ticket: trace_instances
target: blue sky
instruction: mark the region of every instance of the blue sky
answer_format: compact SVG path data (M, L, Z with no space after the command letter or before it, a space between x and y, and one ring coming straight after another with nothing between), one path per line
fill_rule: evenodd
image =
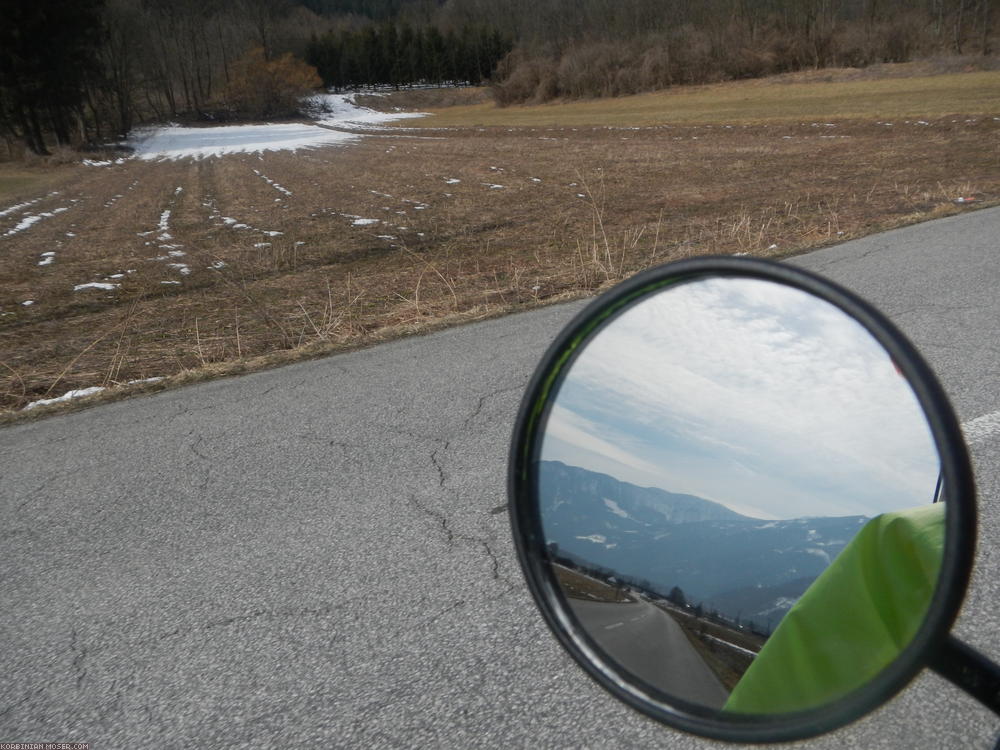
M938 456L917 399L884 350L861 326L830 304L798 290L771 282L739 278L719 278L672 286L630 308L587 343L559 390L546 427L542 456L611 475L623 481L701 496L753 517L773 519L812 516L872 515L931 502L938 471Z

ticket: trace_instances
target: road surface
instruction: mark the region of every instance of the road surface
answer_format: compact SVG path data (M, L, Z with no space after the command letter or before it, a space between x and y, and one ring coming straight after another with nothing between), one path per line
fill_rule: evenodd
M506 448L522 390L547 344L581 304L553 307L262 373L208 383L0 430L0 741L89 741L94 748L173 747L719 747L664 728L619 705L573 665L549 636L521 581L504 513ZM925 352L971 431L982 513L977 573L957 627L957 635L1000 660L1000 294L1000 209L991 208L821 250L793 261L843 282L884 309ZM924 673L910 689L872 716L809 745L820 748L991 748L1000 720L934 674Z
M641 599L630 603L609 603L567 598L570 607L585 630L604 651L634 675L667 693L690 702L721 710L729 694L692 645L678 623L663 610Z

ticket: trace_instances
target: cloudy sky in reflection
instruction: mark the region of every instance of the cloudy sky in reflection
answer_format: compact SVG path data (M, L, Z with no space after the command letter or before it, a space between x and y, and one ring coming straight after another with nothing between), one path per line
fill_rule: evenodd
M914 394L887 354L861 326L833 306L806 293L771 282L720 277L674 286L632 307L597 334L576 359L558 394L546 427L542 457L605 473L627 482L697 495L723 504L740 513L765 519L873 514L932 502L939 465L929 430Z

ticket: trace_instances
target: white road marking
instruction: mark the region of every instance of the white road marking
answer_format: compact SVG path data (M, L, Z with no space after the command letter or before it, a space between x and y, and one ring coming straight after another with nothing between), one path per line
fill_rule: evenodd
M1000 433L1000 410L999 410L971 420L962 424L962 429L966 440L969 445L974 445L983 442Z
M619 627L621 627L624 623L620 622L609 625L604 627L606 630L610 630Z

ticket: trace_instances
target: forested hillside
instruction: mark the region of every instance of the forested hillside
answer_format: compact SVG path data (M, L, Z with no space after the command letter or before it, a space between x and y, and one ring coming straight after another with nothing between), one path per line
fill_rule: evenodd
M51 145L94 142L127 132L138 121L188 116L208 120L245 116L250 111L238 94L289 72L297 87L321 80L330 87L491 82L498 103L625 94L677 85L765 75L801 69L904 61L933 54L992 55L997 0L641 0L45 0L8 0L0 28L0 135L41 154ZM286 114L281 107L271 107L267 116Z
M517 40L517 47L498 70L497 100L501 103L555 98L620 95L680 85L753 77L808 68L861 67L880 62L903 62L928 55L992 55L997 0L706 0L699 2L676 0L513 0L509 3L467 0L445 4L455 19L458 5L483 10L478 18Z

